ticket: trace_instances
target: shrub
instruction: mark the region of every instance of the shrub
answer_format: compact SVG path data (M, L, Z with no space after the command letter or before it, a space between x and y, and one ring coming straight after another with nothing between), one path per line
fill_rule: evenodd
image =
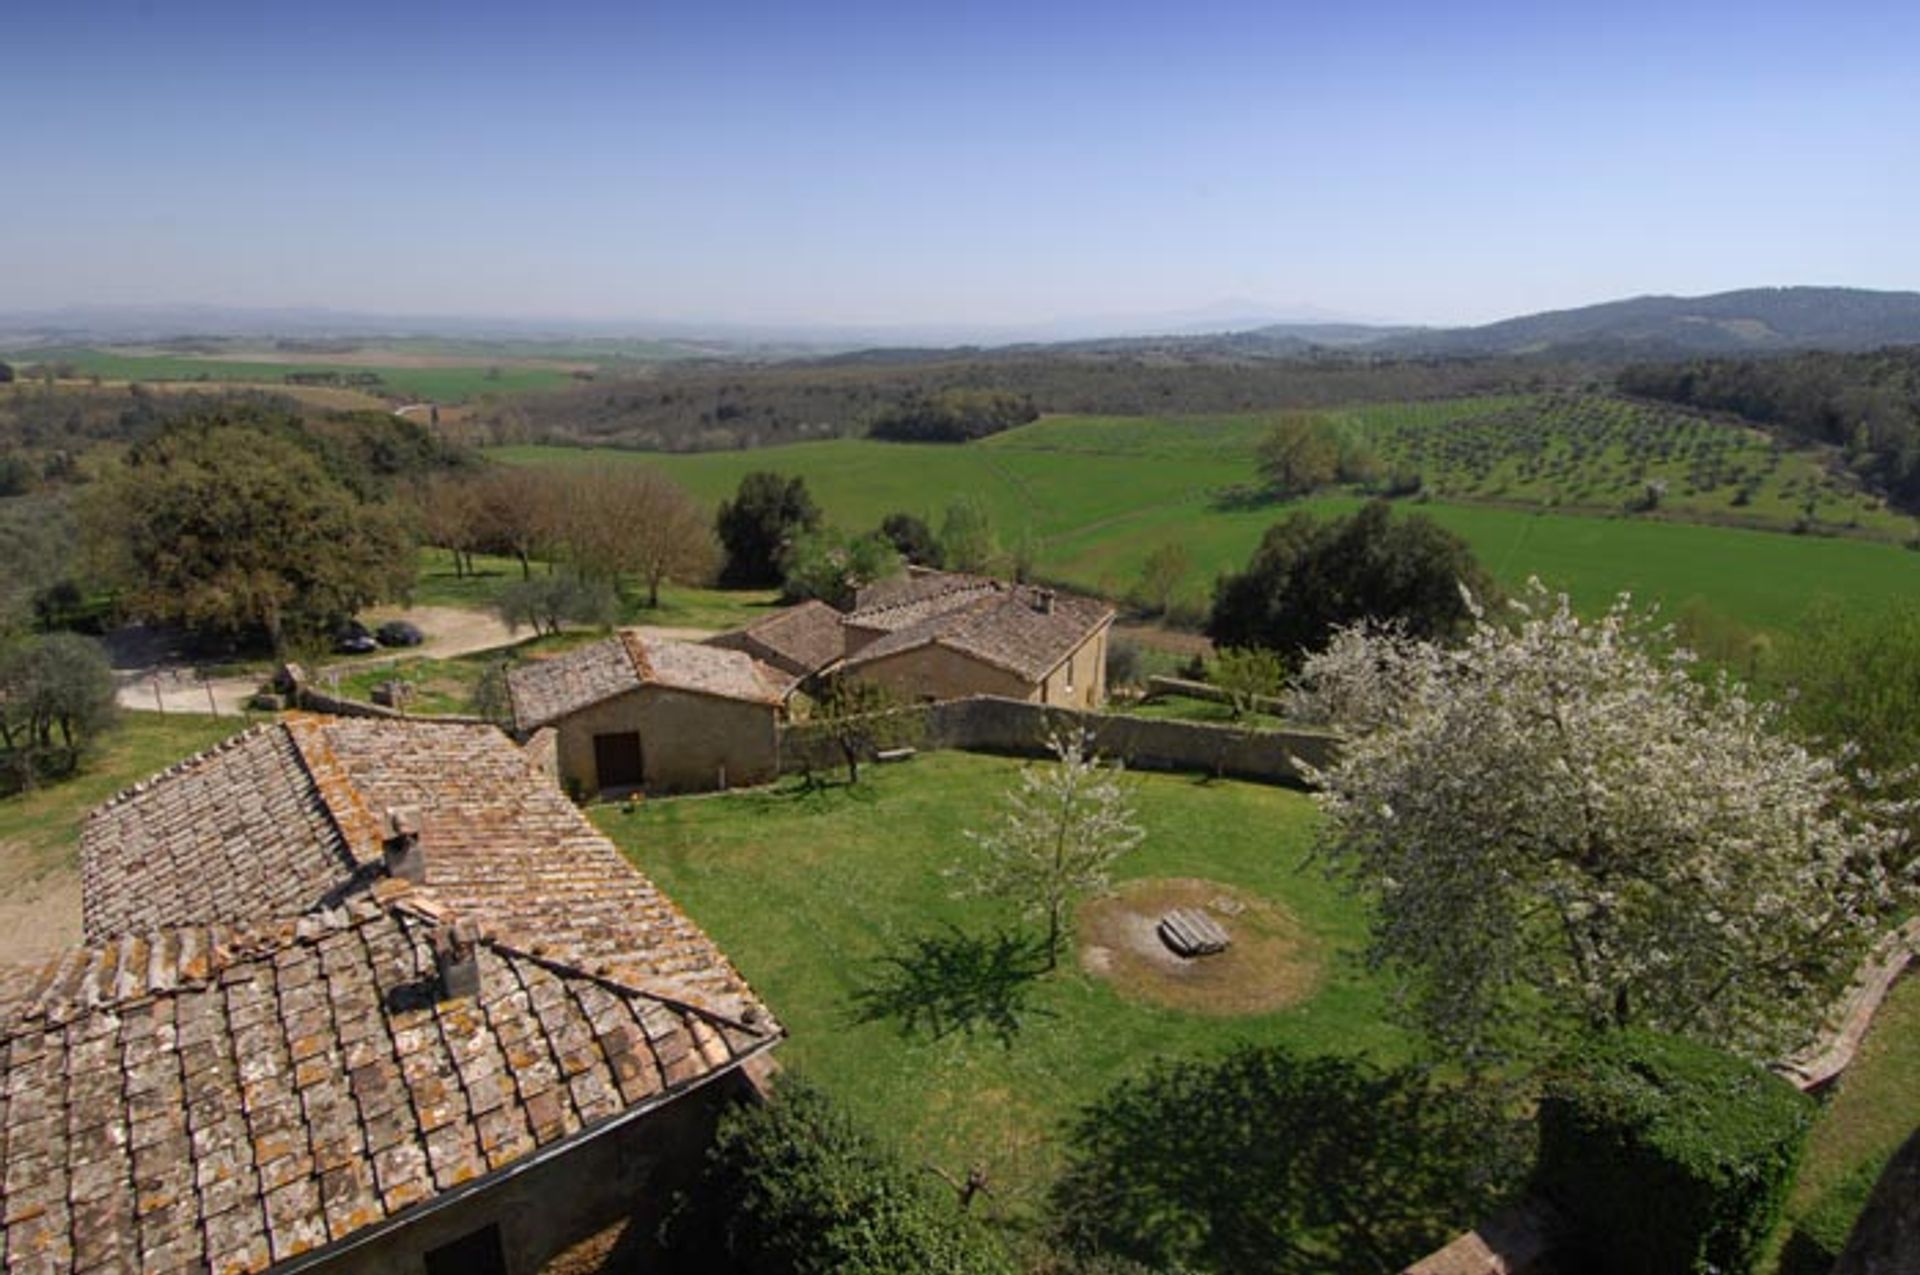
M1130 640L1115 637L1109 643L1106 656L1106 680L1110 687L1130 685L1138 681L1140 670L1140 648Z
M1565 1212L1572 1233L1566 1249L1585 1271L1639 1275L1749 1271L1781 1216L1813 1115L1812 1101L1760 1067L1718 1050L1674 1037L1630 1030L1602 1037L1551 1076L1540 1109L1539 1188Z
M734 1109L724 1115L701 1181L691 1197L696 1206L676 1219L666 1235L671 1248L700 1258L700 1268L754 1275L889 1275L904 1271L959 1275L1012 1275L1013 1267L997 1241L924 1176L885 1151L820 1090L789 1074L782 1078L771 1103Z
M1525 1125L1503 1114L1500 1087L1451 1085L1418 1067L1383 1068L1361 1059L1302 1056L1286 1048L1241 1046L1220 1057L1159 1061L1083 1110L1068 1131L1066 1168L1050 1195L1051 1228L1062 1252L1126 1259L1154 1270L1249 1275L1351 1275L1400 1269L1500 1203L1525 1175Z

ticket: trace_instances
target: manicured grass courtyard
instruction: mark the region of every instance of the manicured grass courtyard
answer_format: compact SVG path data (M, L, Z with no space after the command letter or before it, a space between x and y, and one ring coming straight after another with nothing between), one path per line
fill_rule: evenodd
M1315 816L1309 797L1285 789L1164 775L1130 775L1147 840L1117 871L1117 879L1203 878L1280 905L1298 922L1314 983L1305 999L1289 1008L1237 1018L1160 1008L1125 997L1068 958L1056 972L1026 984L1020 1027L1004 1042L987 1025L938 1038L890 1019L862 1021L860 996L916 938L961 932L980 937L1017 919L1009 905L979 897L957 898L947 871L965 862L972 848L961 833L994 820L1019 762L942 752L895 766L867 767L859 785L806 792L794 781L763 791L596 808L594 820L718 941L792 1032L780 1056L840 1097L869 1125L895 1138L913 1163L931 1163L958 1175L981 1163L995 1182L994 1207L1016 1219L1030 1217L1059 1163L1062 1121L1158 1055L1213 1054L1236 1042L1287 1043L1309 1052L1368 1053L1383 1059L1404 1058L1413 1042L1386 1022L1386 994L1354 957L1364 932L1364 913L1306 859Z

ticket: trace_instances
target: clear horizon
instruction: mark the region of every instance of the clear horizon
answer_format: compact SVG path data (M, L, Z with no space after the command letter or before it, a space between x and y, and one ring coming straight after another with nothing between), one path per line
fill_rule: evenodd
M551 322L852 327L1021 327L1207 310L1235 297L1257 312L1452 326L1651 293L1687 295L1778 284L1920 289L1920 250L1909 230L1920 97L1920 10L1888 4L1615 5L1600 18L1496 0L1445 14L1411 3L1346 14L1266 6L986 5L929 13L881 4L714 12L603 4L389 11L349 2L301 11L274 6L92 4L9 16L9 73L0 81L11 188L0 204L0 312L95 306L210 306Z

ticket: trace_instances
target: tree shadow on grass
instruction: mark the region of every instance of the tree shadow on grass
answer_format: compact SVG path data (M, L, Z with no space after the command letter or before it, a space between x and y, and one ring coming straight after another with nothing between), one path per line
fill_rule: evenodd
M1028 992L1047 966L1044 940L1010 929L974 935L950 925L947 930L911 938L902 949L876 958L874 975L852 995L855 1022L897 1021L903 1035L924 1034L937 1040L959 1032L970 1036L982 1030L991 1032L1003 1046L1011 1046L1025 1016L1038 1012L1028 1004Z
M1483 1218L1522 1182L1530 1154L1526 1123L1509 1117L1497 1092L1444 1083L1418 1067L1384 1069L1356 1059L1299 1056L1282 1047L1241 1047L1221 1058L1158 1064L1144 1075L1122 1083L1081 1112L1068 1134L1068 1166L1052 1193L1052 1216L1057 1236L1070 1251L1123 1257L1151 1268L1272 1275L1351 1275L1398 1270Z

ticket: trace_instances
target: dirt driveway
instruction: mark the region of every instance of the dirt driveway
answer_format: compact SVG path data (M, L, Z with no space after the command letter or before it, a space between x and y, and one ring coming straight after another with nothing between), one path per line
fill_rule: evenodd
M129 640L116 653L117 702L124 708L171 713L240 714L265 677L258 675L206 679L158 643ZM371 629L396 618L419 626L426 639L420 647L385 652L386 659L420 656L447 658L505 646L527 635L524 630L517 634L491 613L458 607L383 607L366 612L362 619ZM346 660L330 667L348 668L379 661L382 657L370 656L361 661Z

